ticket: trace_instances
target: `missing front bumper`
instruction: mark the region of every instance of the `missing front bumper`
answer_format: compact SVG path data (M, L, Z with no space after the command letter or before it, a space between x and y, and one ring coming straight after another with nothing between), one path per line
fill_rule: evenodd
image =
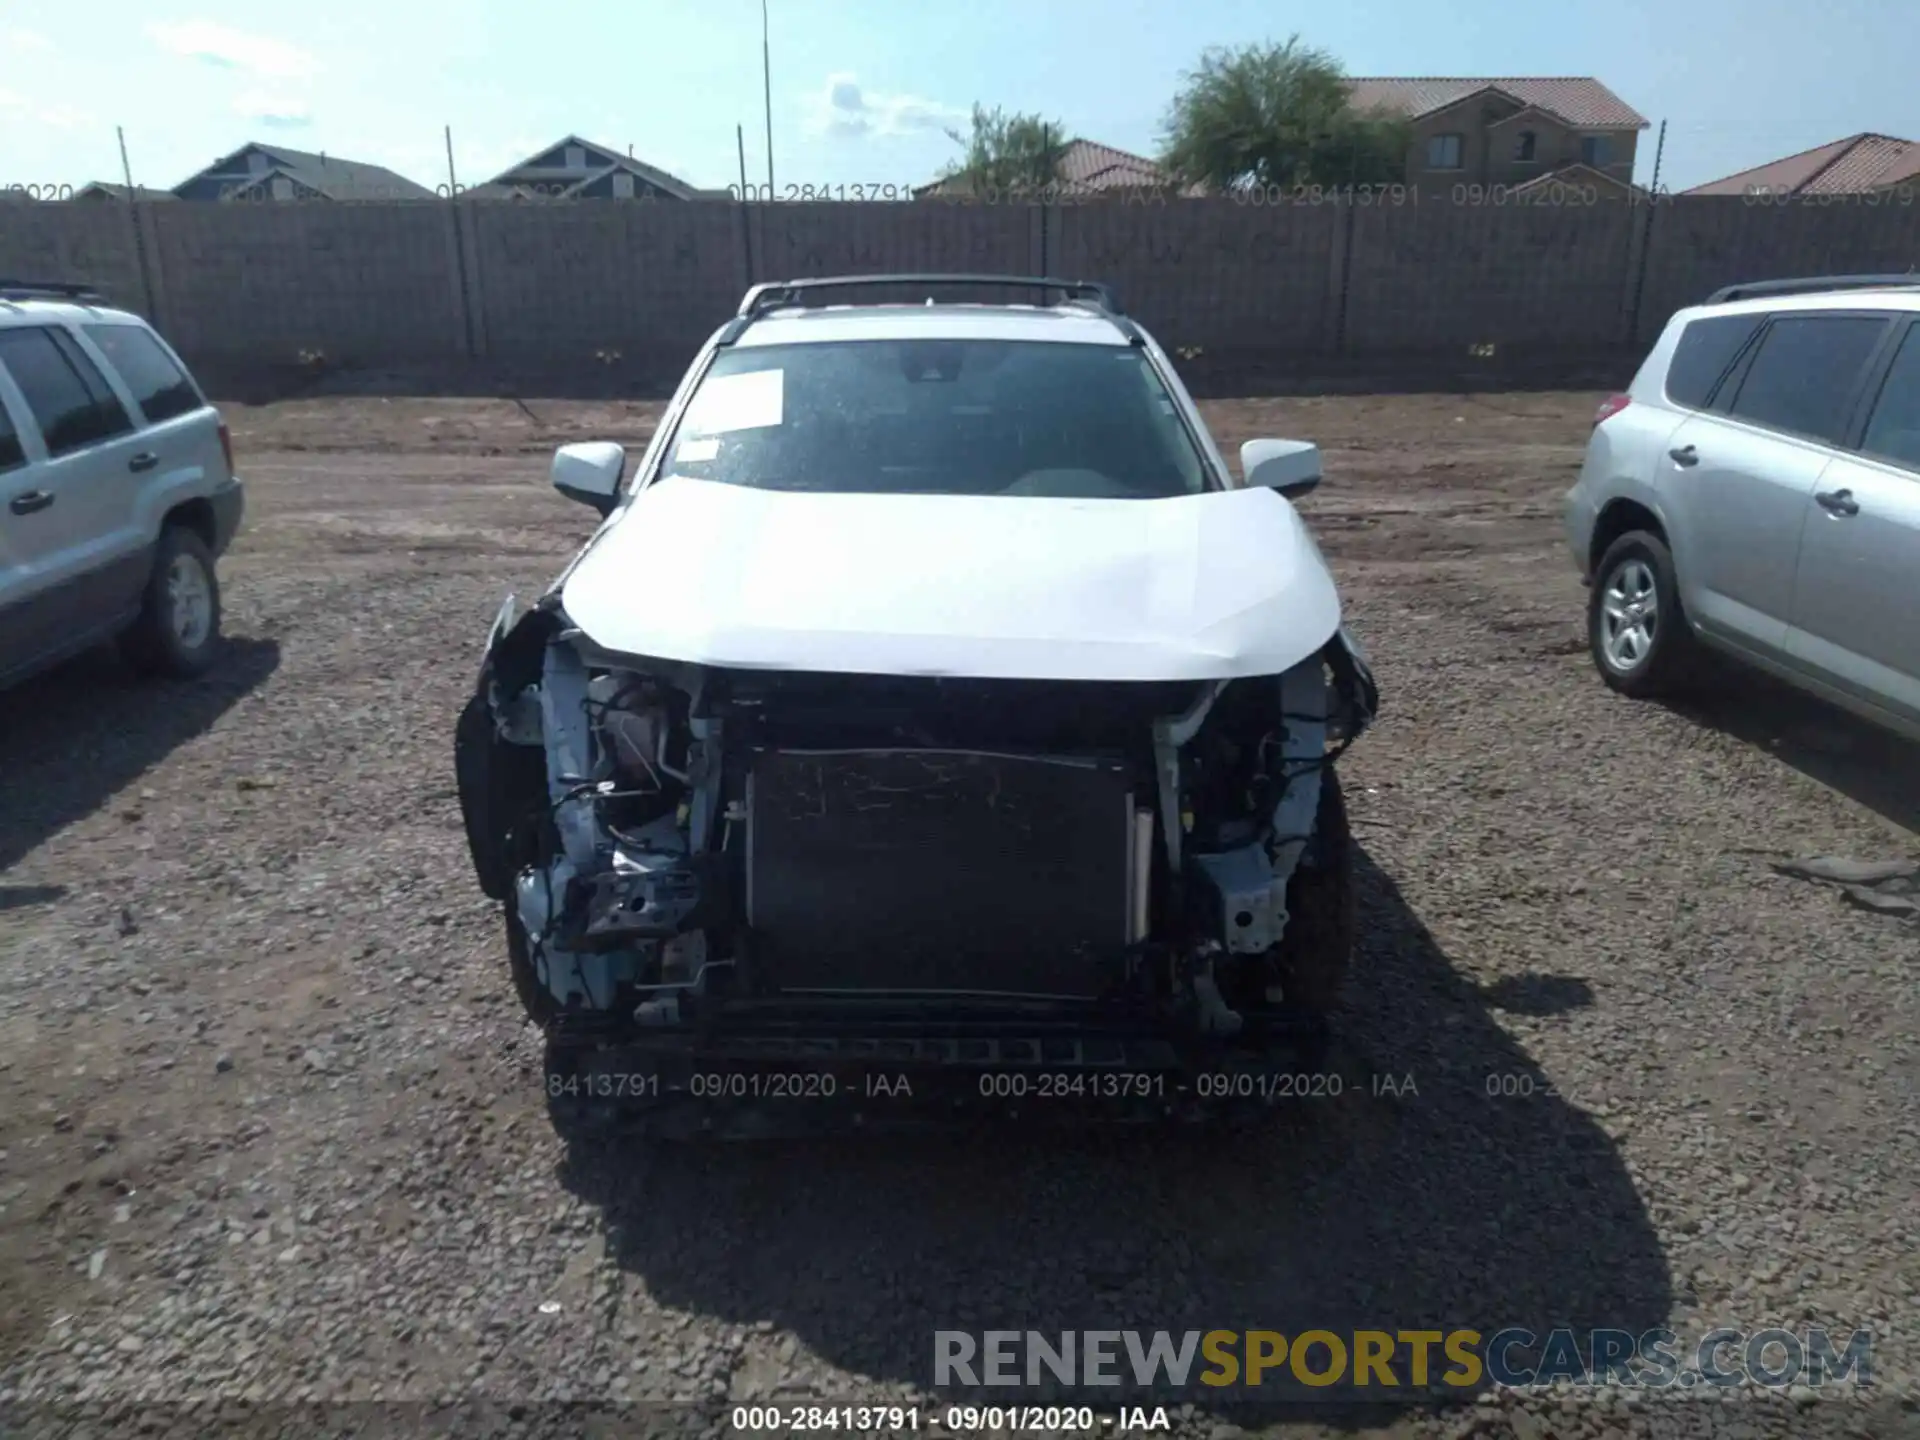
M971 1118L1076 1123L1185 1121L1325 1096L1342 1083L1326 1069L1327 1031L1318 1017L1276 1009L1260 1015L1231 1045L1165 1032L1137 1023L1008 1015L934 1018L859 1007L837 1012L804 1006L736 1017L703 1033L677 1032L605 1041L556 1029L549 1051L545 1090L561 1128L628 1128L660 1134L737 1136L921 1127Z

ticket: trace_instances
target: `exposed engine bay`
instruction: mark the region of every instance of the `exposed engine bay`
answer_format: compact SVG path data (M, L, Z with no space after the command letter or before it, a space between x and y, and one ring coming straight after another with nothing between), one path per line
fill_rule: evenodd
M609 1041L677 1031L711 1037L746 1016L830 1016L843 1028L857 1012L1048 1015L1186 1037L1233 1038L1265 1011L1323 1003L1318 987L1286 962L1305 871L1345 864L1345 819L1330 761L1371 721L1378 698L1364 656L1343 632L1284 675L1198 682L1031 681L723 669L600 653L550 596L510 625L503 610L478 691L461 720L457 746L461 794L473 859L484 889L507 907L521 999L534 1018ZM1337 939L1295 934L1295 948Z

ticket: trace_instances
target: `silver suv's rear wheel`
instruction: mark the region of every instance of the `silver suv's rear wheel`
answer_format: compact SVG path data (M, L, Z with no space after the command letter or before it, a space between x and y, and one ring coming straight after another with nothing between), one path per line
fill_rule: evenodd
M1630 531L1613 541L1596 568L1589 600L1589 646L1595 665L1608 686L1636 698L1673 692L1693 666L1695 644L1680 603L1671 554L1662 538L1648 531Z
M220 641L220 595L212 555L198 533L177 524L162 531L139 617L121 639L121 649L130 663L143 672L185 678L200 675L213 663Z
M1602 595L1599 642L1607 665L1622 672L1633 670L1651 654L1658 617L1658 593L1651 565L1639 558L1631 557L1609 576Z

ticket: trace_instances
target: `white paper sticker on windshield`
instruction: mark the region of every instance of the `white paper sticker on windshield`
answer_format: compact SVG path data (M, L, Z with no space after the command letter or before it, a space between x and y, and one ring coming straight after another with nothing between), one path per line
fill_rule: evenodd
M710 461L717 457L720 446L719 438L686 438L679 442L675 451L675 463L696 463Z
M700 437L720 435L746 429L779 426L783 416L784 371L777 368L709 378L699 389L689 406L682 433Z

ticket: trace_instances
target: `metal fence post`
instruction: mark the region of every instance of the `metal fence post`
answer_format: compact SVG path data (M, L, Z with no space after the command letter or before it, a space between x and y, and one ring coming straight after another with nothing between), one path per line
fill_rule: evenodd
M1340 208L1343 213L1341 238L1338 242L1339 256L1339 286L1336 299L1332 340L1333 354L1340 355L1346 353L1346 332L1349 304L1357 207L1352 196L1348 195L1342 200Z
M1663 118L1657 141L1654 168L1649 187L1648 213L1642 231L1638 260L1627 318L1626 344L1631 347L1638 345L1644 291L1655 219L1660 201L1659 180L1662 165L1667 122Z

